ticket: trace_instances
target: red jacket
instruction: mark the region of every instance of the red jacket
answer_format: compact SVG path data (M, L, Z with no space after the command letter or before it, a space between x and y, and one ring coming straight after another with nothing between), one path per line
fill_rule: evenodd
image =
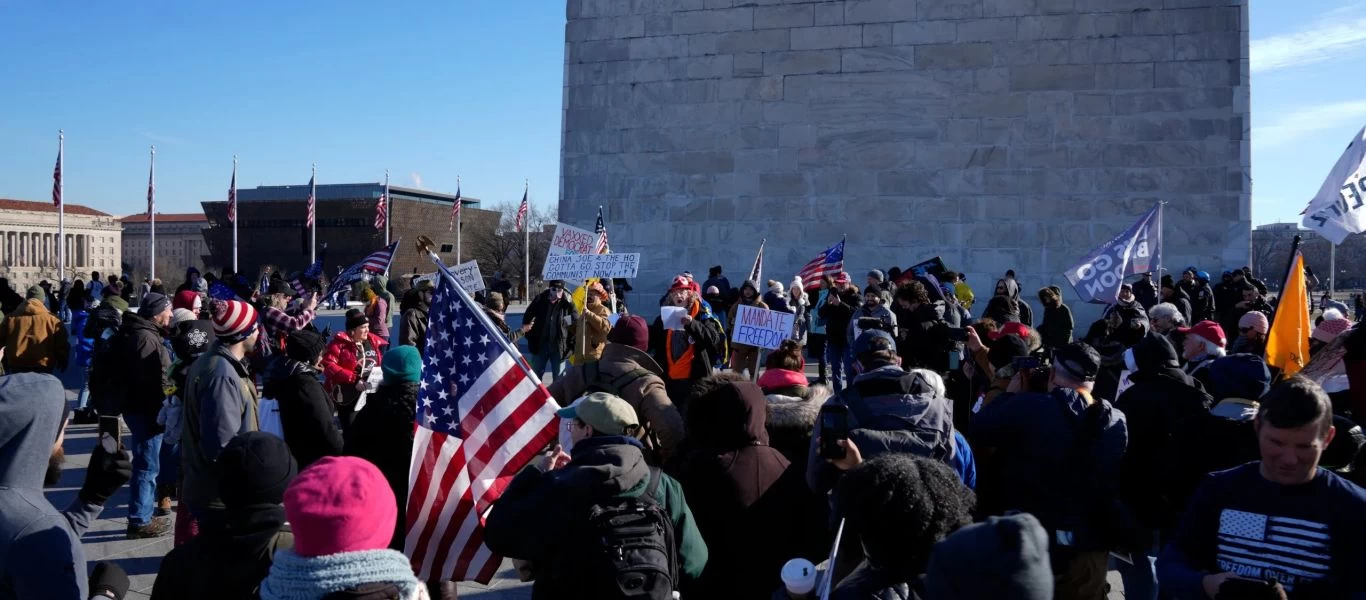
M332 390L341 385L353 385L357 384L358 344L352 340L346 331L337 333L323 354L322 367L328 389ZM382 361L382 354L388 342L373 334L367 334L369 342L375 351L372 366L379 369Z

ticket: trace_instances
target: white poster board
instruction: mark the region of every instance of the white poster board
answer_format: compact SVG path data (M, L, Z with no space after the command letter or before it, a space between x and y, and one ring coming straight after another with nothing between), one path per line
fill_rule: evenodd
M486 289L481 272L476 261L472 260L450 268L455 278L467 292L472 294ZM434 272L413 278L412 284L415 288L421 282L428 282L436 283L438 276L438 272Z
M736 319L733 326L732 342L767 349L777 349L783 341L791 337L795 315L777 311L773 311L746 305L736 305Z
M686 309L680 307L668 306L660 306L661 316L661 322L664 329L681 331L683 328L682 317L687 314Z
M554 235L547 256L593 254L597 238L594 233L562 223L557 223Z
M562 280L568 282L580 282L586 279L595 278L635 278L639 267L640 253L620 253L618 254L554 254L547 256L542 276L546 280Z

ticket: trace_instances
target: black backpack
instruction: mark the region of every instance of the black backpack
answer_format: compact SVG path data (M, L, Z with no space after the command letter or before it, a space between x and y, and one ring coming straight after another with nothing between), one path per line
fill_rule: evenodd
M642 368L637 368L618 376L609 379L601 370L597 360L584 365L584 379L587 385L586 392L605 392L623 398L621 390L641 378L653 374L649 370Z
M651 467L648 486L638 498L616 497L597 501L588 508L586 528L570 550L572 562L577 563L567 574L576 589L587 585L588 591L581 596L599 599L636 599L671 600L678 580L678 559L673 524L665 508L658 503L655 496L660 484L661 474L658 468Z

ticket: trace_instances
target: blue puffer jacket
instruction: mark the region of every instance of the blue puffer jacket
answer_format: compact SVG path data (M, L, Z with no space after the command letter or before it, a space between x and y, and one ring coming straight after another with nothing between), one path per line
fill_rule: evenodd
M83 309L72 313L71 319L70 332L74 339L73 347L72 365L79 368L89 367L93 349L94 340L85 336L84 328L89 318L89 313Z

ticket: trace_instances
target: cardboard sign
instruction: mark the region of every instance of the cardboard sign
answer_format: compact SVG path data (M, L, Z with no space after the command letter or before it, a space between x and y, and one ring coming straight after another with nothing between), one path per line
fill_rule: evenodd
M641 256L637 253L623 253L621 254L552 254L547 257L542 275L544 280L562 280L568 282L578 282L592 278L636 278Z
M557 223L555 232L547 256L568 255L584 255L593 253L597 238L594 233L562 223Z
M794 315L745 305L736 305L736 320L733 326L732 342L768 349L777 349L784 340L791 338L793 330Z
M467 292L472 294L486 289L483 278L476 261L472 260L449 268L456 280ZM415 288L421 282L429 281L436 284L439 272L433 272L412 278L412 284Z

